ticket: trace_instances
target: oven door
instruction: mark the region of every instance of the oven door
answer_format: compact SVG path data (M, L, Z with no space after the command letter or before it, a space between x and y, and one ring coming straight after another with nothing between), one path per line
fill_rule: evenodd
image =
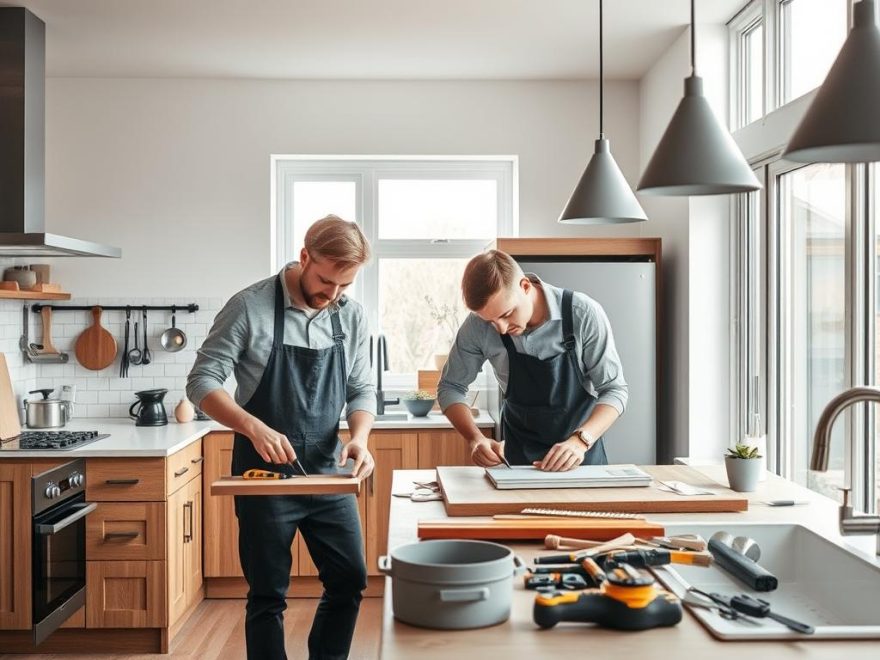
M85 517L98 506L94 503L86 503L84 492L76 496L34 517L33 522L33 559L32 563L33 625L34 643L38 645L85 603Z

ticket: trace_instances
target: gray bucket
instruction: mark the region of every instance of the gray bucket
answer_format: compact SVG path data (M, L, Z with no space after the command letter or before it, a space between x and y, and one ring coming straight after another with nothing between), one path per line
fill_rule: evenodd
M506 621L510 615L513 587L513 576L526 570L522 561L506 546L490 542L467 540L431 540L401 546L379 559L379 569L392 579L392 606L395 619L416 626L437 629L465 629L486 627Z

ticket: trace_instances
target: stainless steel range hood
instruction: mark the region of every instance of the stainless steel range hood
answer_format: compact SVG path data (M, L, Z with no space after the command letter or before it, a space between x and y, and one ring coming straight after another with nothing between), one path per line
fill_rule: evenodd
M45 23L27 9L20 7L0 7L0 256L28 257L84 256L121 257L121 249L114 247L45 232L44 207L45 137Z

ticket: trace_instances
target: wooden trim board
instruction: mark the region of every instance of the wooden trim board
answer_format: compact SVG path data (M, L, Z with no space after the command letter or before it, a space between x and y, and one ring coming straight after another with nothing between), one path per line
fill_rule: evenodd
M497 490L493 487L482 467L437 467L437 474L447 514L451 516L491 516L496 514L517 513L527 507L564 509L578 511L604 511L646 513L733 512L749 510L747 497L720 485L690 467L675 465L639 466L656 480L669 481L680 481L712 491L715 495L684 496L659 489L657 483L644 487Z
M239 476L232 476L222 477L211 484L211 496L246 495L250 496L259 495L315 495L359 493L361 480L347 475L316 475L305 477L296 477L288 479L268 480L246 480Z
M532 520L497 520L468 518L466 519L420 520L418 524L418 538L423 539L470 539L493 540L542 540L549 534L573 538L603 541L614 539L625 533L630 533L638 537L647 538L666 535L663 525L642 520L574 520L541 518Z

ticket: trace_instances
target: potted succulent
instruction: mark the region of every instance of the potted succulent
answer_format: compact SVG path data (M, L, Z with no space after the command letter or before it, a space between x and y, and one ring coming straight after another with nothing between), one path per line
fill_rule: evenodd
M435 396L430 392L423 390L418 390L402 395L401 400L412 415L418 417L422 417L427 416L430 411L433 407L435 402Z
M758 447L745 444L737 443L734 448L728 448L725 457L725 462L730 488L738 492L751 492L756 489L763 467L762 457L759 453Z

